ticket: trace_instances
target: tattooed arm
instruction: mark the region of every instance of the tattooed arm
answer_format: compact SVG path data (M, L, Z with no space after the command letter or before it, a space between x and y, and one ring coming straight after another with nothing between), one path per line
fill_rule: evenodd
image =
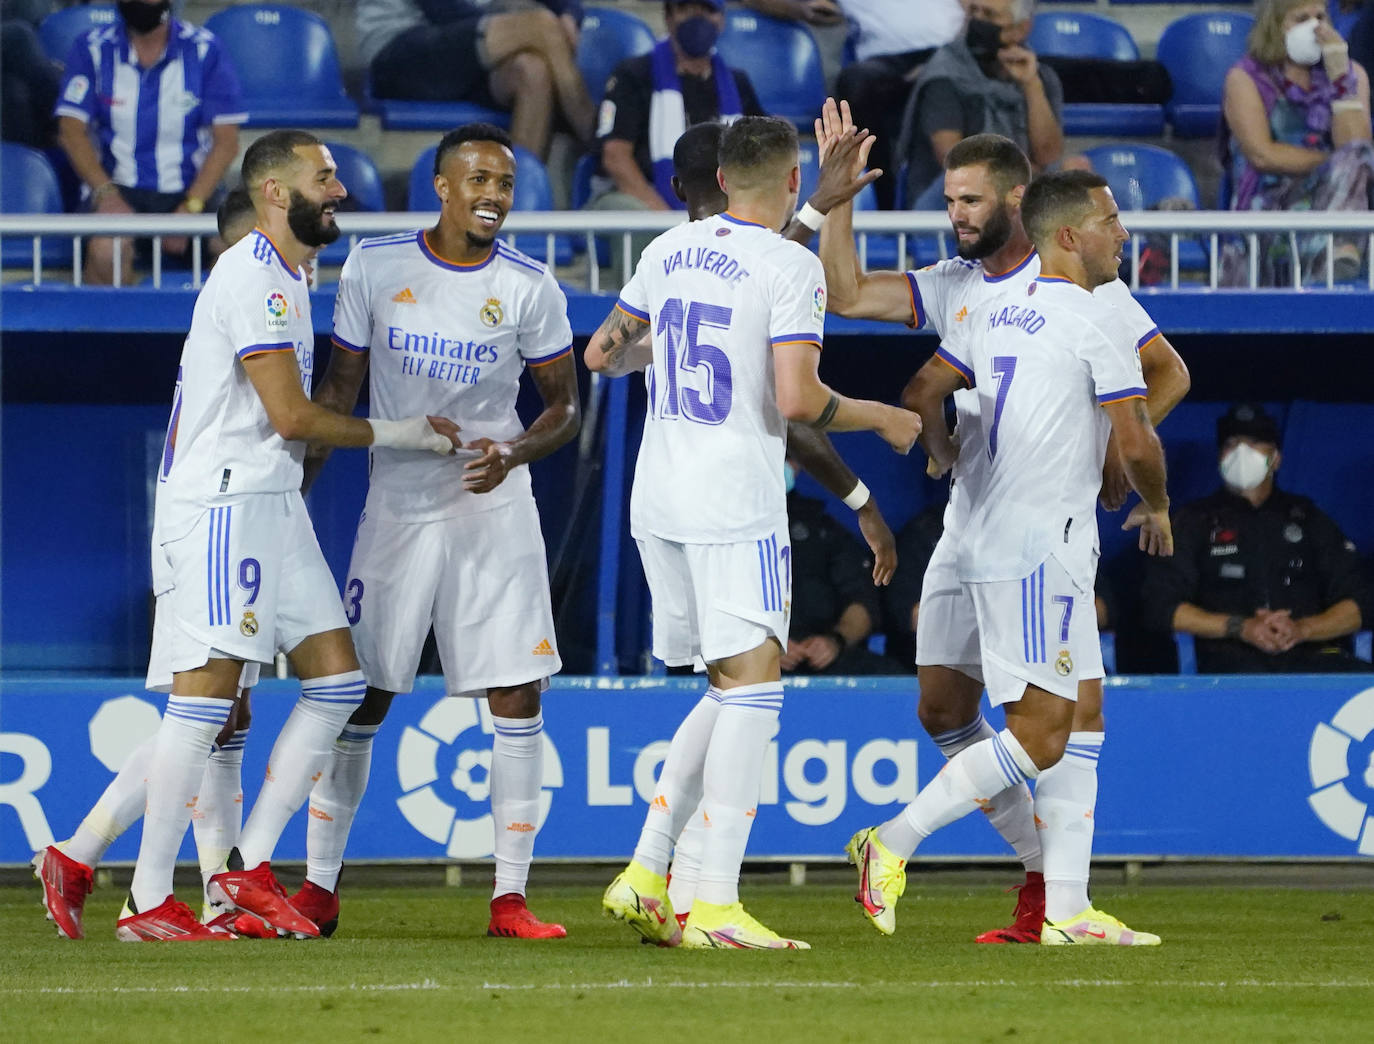
M584 360L589 370L611 377L618 377L644 368L652 363L652 345L648 323L616 307L608 315L589 342L584 354Z

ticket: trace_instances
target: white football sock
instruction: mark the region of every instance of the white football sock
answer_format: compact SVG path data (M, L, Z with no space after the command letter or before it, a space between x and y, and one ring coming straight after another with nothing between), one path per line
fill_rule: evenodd
M173 893L173 874L176 858L192 814L213 742L234 707L234 701L173 695L169 696L148 770L146 807L141 844L131 886L131 896L137 910L143 913L160 905Z
M82 821L70 839L56 846L67 856L92 868L98 864L111 844L144 814L147 798L147 775L156 750L157 734L155 732L129 754L114 778Z
M236 730L224 744L213 749L206 764L198 801L192 816L192 825L203 883L207 885L211 876L220 870L229 852L237 842L242 820L242 789L241 772L243 755L248 729Z
M898 816L879 828L878 839L892 852L902 858L910 858L919 842L939 828L960 818L979 807L985 807L990 800L1002 791L1035 776L1038 770L1010 731L1004 730L965 749L948 761L941 771Z
M1029 787L1023 782L1005 790L991 799L991 804L983 810L991 824L1013 849L1027 872L1040 872L1043 864L1040 840L1036 829L1032 797ZM931 737L948 760L975 743L996 735L996 731L980 712L975 720L967 725Z
M762 766L767 747L776 731L783 698L783 684L779 681L721 690L721 705L704 764L701 809L705 827L697 899L708 904L730 905L738 901L738 880L759 797Z
M682 722L674 734L658 780L634 854L634 860L660 876L667 872L670 853L688 819L700 803L702 792L702 774L714 728L721 710L721 691L711 685Z
M1097 764L1104 737L1103 732L1072 732L1069 737L1064 755L1058 763L1043 773L1035 783L1035 815L1040 819L1045 856L1046 918L1052 922L1075 917L1089 906L1088 887L1094 828L1094 812L1097 793Z
M352 714L362 702L366 686L361 670L303 681L302 694L273 746L263 784L242 832L238 846L244 869L250 870L271 859L285 825L306 800L314 784L326 768L335 742Z
M307 880L329 892L336 890L349 833L369 780L373 742L381 724L361 724L347 723L334 743L328 765L310 793L307 826Z
M675 913L680 915L689 913L694 901L700 877L702 853L705 847L706 825L699 808L690 818L680 835L674 850L668 882L669 899Z
M490 778L492 814L495 822L495 866L493 898L512 893L525 894L538 823L543 767L543 720L541 713L532 718L513 718L493 716L495 730Z

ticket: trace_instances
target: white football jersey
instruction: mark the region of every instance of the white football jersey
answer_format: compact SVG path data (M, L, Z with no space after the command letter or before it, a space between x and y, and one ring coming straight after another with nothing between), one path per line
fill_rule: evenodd
M171 416L158 476L162 486L156 499L156 525L166 539L176 539L174 516L191 517L218 499L238 494L300 491L305 442L283 440L276 432L240 360L268 352L292 352L298 365L305 395L311 394L314 346L308 285L303 272L286 264L268 236L256 229L220 256L196 300L190 331L183 346Z
M1040 258L1034 250L1006 272L991 276L979 261L967 261L960 258L946 259L922 269L906 273L912 296L913 327L930 326L943 338L957 337L969 315L986 301L1006 292L1020 292L1040 275ZM944 522L945 529L956 534L964 531L972 504L983 485L987 456L978 415L978 395L973 389L961 389L953 393L959 446ZM1120 279L1098 287L1092 295L1117 307L1127 327L1136 337L1137 351L1161 334L1158 327Z
M1118 309L1062 277L1040 277L1022 289L1010 288L970 312L961 331L938 349L940 357L963 374L977 392L986 471L959 546L958 575L963 583L1021 580L1052 555L1086 591L1092 588L1096 569L1096 503L1111 423L1101 406L1146 395L1135 337Z
M770 535L787 512L783 477L787 425L776 403L772 346L822 342L826 287L820 262L812 253L761 225L742 221L727 213L670 229L645 248L635 273L621 293L617 308L649 323L653 338L653 366L648 378L648 411L631 496L631 533L637 538L652 536L683 543L720 543L753 540Z
M455 264L433 253L422 230L361 241L349 255L341 273L334 318L333 342L347 351L369 353L371 416L395 420L418 415L445 416L459 425L464 443L480 437L504 442L524 432L515 406L524 367L550 363L570 353L572 339L565 296L547 267L498 240L485 261L468 265ZM495 490L479 494L462 489L463 457L439 457L432 452L373 448L367 513L385 521L420 522L490 510L532 492L528 467L515 468Z

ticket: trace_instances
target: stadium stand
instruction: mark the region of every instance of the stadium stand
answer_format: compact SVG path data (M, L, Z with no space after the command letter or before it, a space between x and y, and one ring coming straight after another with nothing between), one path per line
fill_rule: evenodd
M62 8L48 15L39 26L39 38L45 54L55 63L64 64L73 44L80 37L93 28L108 26L117 19L117 10L114 4L89 4Z
M461 101L445 102L434 102L399 99L383 99L372 96L370 82L365 83L363 91L363 110L378 116L383 130L411 131L434 131L443 132L469 122L487 122L509 129L511 117L509 112L492 109L470 102Z
M648 53L654 45L654 33L640 17L618 9L590 7L586 9L581 31L577 60L593 102L601 102L607 80L615 68L623 59Z
M1178 137L1208 137L1217 134L1221 111L1222 88L1227 71L1244 54L1247 36L1254 21L1252 16L1240 13L1219 12L1188 14L1170 23L1161 34L1155 56L1167 69L1173 83L1173 95L1166 108L1166 118Z
M1123 212L1155 209L1163 200L1176 200L1187 204L1190 209L1199 209L1201 204L1197 182L1186 162L1174 153L1159 146L1140 144L1112 144L1087 149L1084 154L1097 172L1107 179L1118 205ZM1206 270L1209 258L1201 245L1191 240L1179 239L1179 264L1181 269L1192 272Z
M375 163L367 153L353 146L337 142L326 142L338 168L338 176L350 194L341 207L341 211L383 212L387 209L382 177ZM321 251L317 263L322 266L335 266L344 264L350 247L350 238L345 234ZM348 225L345 217L343 225Z
M0 213L15 214L61 214L63 209L58 179L46 156L38 150L12 142L0 142ZM5 268L32 268L34 258L32 240L14 237L4 239L0 254L0 264ZM70 265L72 256L71 241L47 237L42 242L38 252L43 267Z
M727 64L749 73L764 111L789 120L804 132L811 130L825 100L825 86L819 49L809 31L801 24L779 21L751 10L727 9L725 29L716 46Z
M204 25L218 36L237 67L249 116L246 127L352 128L358 126L359 108L345 93L337 50L327 23L317 15L290 5L246 4L228 8L211 16Z
M1054 11L1036 14L1028 42L1029 48L1039 57L1094 59L1125 62L1140 60L1140 51L1130 33L1125 27L1107 17L1086 13ZM1074 101L1065 103L1063 114L1064 132L1069 135L1120 136L1160 136L1164 127L1164 107L1154 104L1113 104L1097 102Z

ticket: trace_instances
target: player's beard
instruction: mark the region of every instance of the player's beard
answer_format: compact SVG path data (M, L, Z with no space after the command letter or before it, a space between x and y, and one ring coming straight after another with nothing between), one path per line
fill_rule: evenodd
M1000 206L990 214L977 239L970 241L959 241L957 248L958 255L965 260L981 260L1000 250L1009 240L1012 230L1011 216L1007 207Z
M311 247L322 247L332 243L339 238L341 231L335 223L326 224L324 218L325 207L332 204L317 204L312 202L294 188L290 191L290 201L287 214L288 224L293 234L303 245Z

